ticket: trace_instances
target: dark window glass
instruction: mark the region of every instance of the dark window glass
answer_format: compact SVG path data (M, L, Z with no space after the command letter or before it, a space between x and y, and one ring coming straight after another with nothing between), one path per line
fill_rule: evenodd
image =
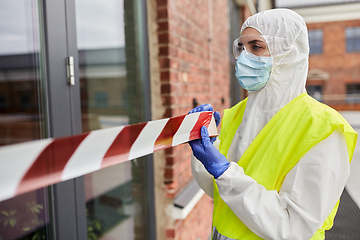
M323 87L322 85L308 85L307 87L306 85L307 92L308 94L317 100L321 102L322 101Z
M40 37L40 28L39 15L41 6L37 5L42 1L32 0L0 0L0 7L0 146L29 141L46 137L45 115L46 117L44 98L44 79L41 54L43 44ZM38 189L38 190L26 193L10 199L0 201L0 240L27 239L51 239L48 227L50 223L46 189ZM0 161L15 161L18 159L0 159Z
M360 84L347 84L346 87L346 98L347 102L360 102Z
M347 52L360 52L360 27L352 27L350 28L346 28L345 32L346 36L346 46Z
M309 38L310 54L321 54L323 51L323 31L321 30L309 30L308 33Z

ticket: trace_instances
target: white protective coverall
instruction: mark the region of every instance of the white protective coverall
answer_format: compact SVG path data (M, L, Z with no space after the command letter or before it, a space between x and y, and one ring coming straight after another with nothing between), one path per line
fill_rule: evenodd
M228 152L229 167L216 181L221 198L248 227L259 236L265 239L310 239L330 213L341 195L350 172L347 148L344 135L338 130L307 152L297 164L287 175L279 192L267 190L250 177L245 175L243 169L236 163L268 121L283 107L302 93L306 92L305 83L307 78L309 49L307 27L302 17L293 11L286 9L275 9L259 13L247 19L241 29L241 33L246 27L256 28L262 35L274 37L285 37L287 41L282 42L281 46L269 43L269 49L273 51L273 66L271 76L265 88L255 92L249 92L247 104L242 123L236 133ZM192 172L197 182L207 195L213 197L213 178L205 169L200 161L192 156ZM283 55L281 49L290 49L290 54ZM219 139L213 145L219 144Z

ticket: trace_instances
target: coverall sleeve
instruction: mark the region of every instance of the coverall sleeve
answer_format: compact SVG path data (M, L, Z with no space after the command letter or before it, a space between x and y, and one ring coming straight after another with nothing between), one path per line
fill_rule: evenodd
M194 177L197 182L207 195L213 198L213 188L214 190L213 181L213 176L207 171L202 163L192 154L191 161L191 170ZM218 150L220 142L220 141L218 137L217 139L213 144Z
M220 195L223 200L239 218L244 223L255 233L259 236L265 239L310 239L321 226L332 210L341 195L347 180L350 173L347 149L345 138L342 132L337 130L326 139L322 141L305 154L303 157L287 175L279 193L275 190L269 191L250 177L244 174L243 168L232 162L228 170L223 173L216 181Z

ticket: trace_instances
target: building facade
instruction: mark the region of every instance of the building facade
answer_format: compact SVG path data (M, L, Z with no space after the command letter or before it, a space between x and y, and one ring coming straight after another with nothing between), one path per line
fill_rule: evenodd
M333 1L332 4L319 4L315 2L311 4L298 4L290 7L304 17L308 27L310 48L309 69L307 88L309 94L328 105L338 110L360 110L360 94L359 96L360 82L360 1Z

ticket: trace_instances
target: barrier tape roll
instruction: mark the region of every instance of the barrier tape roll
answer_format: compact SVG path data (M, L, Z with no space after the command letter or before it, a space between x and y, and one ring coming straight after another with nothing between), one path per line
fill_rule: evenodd
M192 114L131 125L97 130L87 133L61 138L54 139L50 138L23 143L0 147L0 201L6 200L21 194L63 181L84 175L101 169L110 166L153 153L155 151L171 147L196 139L200 138L200 129L203 125L208 127L210 136L217 136L217 131L215 122L212 112L201 112Z

